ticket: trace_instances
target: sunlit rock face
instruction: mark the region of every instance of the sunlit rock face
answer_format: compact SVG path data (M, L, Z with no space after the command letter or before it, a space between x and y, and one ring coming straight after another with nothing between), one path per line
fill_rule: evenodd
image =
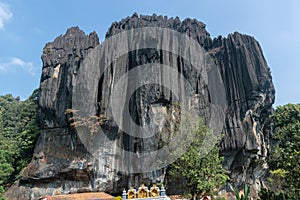
M211 38L204 24L194 19L186 19L182 21L177 18L169 18L155 15L151 16L134 15L113 23L106 34L107 39L123 31L135 28L152 27L168 28L187 35L193 39L207 51L216 66L217 71L213 72L207 69L208 83L202 80L187 61L171 53L158 49L143 49L133 51L116 59L104 73L97 71L101 62L99 51L101 45L95 32L87 35L77 27L68 29L65 35L59 37L45 46L42 53L43 68L41 76L39 106L41 134L35 148L31 163L22 172L20 180L12 186L6 194L9 199L32 199L45 195L91 191L102 191L119 194L123 189L132 186L137 187L142 183L149 186L153 183L164 180L167 185L167 193L177 193L179 183L170 182L166 176L166 168L159 169L154 171L134 174L122 173L117 170L124 162L121 158L131 159L125 157L119 152L118 148L135 153L157 150L161 148L161 142L173 136L170 132L175 125L176 119L180 114L180 109L176 105L184 94L174 95L171 90L158 84L150 84L140 87L130 96L128 104L131 118L138 126L147 127L147 123L154 122L150 130L158 133L153 137L143 140L124 133L123 128L127 128L133 132L135 127L121 127L114 122L109 106L111 94L114 86L123 74L138 66L150 63L158 63L172 66L189 81L194 92L190 105L196 109L198 114L208 122L212 115L218 120L216 111L210 106L218 95L224 99L225 113L222 129L223 138L220 143L221 153L225 157L224 166L230 173L232 181L238 186L242 185L246 182L252 185L252 197L263 184L266 165L264 161L268 154L269 136L272 132L271 123L268 117L271 112L275 93L270 71L259 44L253 37L242 34L236 32L225 37ZM77 125L84 122L85 116L75 119L77 111L83 109L87 112L89 117L93 116L88 125L99 125L107 137L101 139L99 144L89 142L98 140L94 133L97 129L92 127L86 128ZM79 93L85 103L82 107L76 107L73 100L78 98L78 88L81 84L86 88ZM160 70L150 67L146 74L159 74ZM213 87L216 75L220 75L219 85L223 88ZM91 153L92 144L102 146L96 151ZM124 87L124 95L128 94L128 87ZM84 131L88 135L87 139L81 136ZM125 115L120 108L120 116ZM107 55L112 56L113 52Z

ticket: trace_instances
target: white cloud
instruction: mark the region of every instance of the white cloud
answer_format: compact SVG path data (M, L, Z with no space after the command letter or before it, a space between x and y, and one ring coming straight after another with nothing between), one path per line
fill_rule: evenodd
M0 58L0 71L7 72L15 71L19 68L20 70L20 68L26 71L30 74L32 75L36 75L36 70L32 62L26 62L21 59L16 57L13 57L5 60Z
M11 19L13 15L11 11L9 9L7 4L0 2L0 29L3 29L4 25L4 23L5 23Z

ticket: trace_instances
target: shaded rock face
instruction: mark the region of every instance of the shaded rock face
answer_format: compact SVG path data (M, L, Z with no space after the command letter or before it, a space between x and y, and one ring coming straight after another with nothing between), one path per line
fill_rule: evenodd
M149 63L161 63L175 66L190 82L195 92L195 98L194 102L200 114L207 120L212 113L208 106L212 100L212 92L184 60L161 50L147 49L132 52L119 58L100 78L93 63L101 63L97 50L100 44L96 32L86 35L78 27L68 29L65 35L56 38L53 42L46 44L42 54L43 66L40 87L39 109L40 113L41 134L35 148L32 162L22 171L21 179L10 188L6 194L9 199L33 199L39 196L90 191L102 191L119 194L123 189L144 183L149 185L160 180L165 180L169 193L179 192L177 187L166 178L166 168L155 171L135 174L118 173L116 165L120 164L117 157L122 156L113 150L118 146L132 152L147 150L146 146L152 150L160 149L159 142L163 134L146 141L140 141L123 133L111 118L111 112L108 107L110 93L114 84L125 73L136 66ZM118 22L114 22L106 34L107 39L125 30L146 27L159 27L171 29L187 35L195 40L209 53L216 65L226 94L226 113L222 132L224 136L220 143L221 153L225 157L224 168L230 171L231 179L236 186L241 186L246 182L252 185L252 196L255 197L257 192L263 183L266 166L264 161L268 154L269 136L272 131L271 123L268 117L271 112L275 93L270 71L262 53L262 49L256 40L252 37L238 33L229 34L227 38L219 37L212 40L205 28L205 24L193 19L180 20L161 16L139 16L135 14ZM135 91L129 103L131 117L139 126L151 118L159 118L159 114L173 117L178 110L173 106L178 100L169 89L156 85L146 85ZM97 116L98 124L100 116L105 116L101 126L104 131L109 137L101 141L104 145L99 155L91 154L84 140L78 133L79 129L74 128L74 113L78 108L74 108L75 85L88 84L87 92L83 93L87 102L95 102L85 107L92 116ZM163 128L158 125L159 132L163 133ZM169 58L166 64L165 57ZM156 73L153 69L150 73Z

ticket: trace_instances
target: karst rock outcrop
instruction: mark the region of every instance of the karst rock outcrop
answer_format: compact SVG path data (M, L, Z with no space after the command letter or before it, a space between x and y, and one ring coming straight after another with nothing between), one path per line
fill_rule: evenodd
M109 107L111 95L114 87L124 74L138 66L145 65L145 74L158 74L158 84L147 84L138 88L131 95L130 91L130 76L126 80L120 98L128 98L129 116L137 125L142 126L152 118L157 119L159 114L175 118L180 109L176 106L181 97L188 95L181 92L176 96L170 88L160 86L164 80L159 79L160 75L158 68L146 68L148 63L158 63L171 66L183 75L190 83L194 99L191 103L202 117L212 125L219 115L212 103L221 104L224 112L222 129L218 130L223 134L220 143L221 154L226 158L222 166L230 173L231 180L237 187L249 182L253 196L263 185L267 166L264 161L268 155L269 141L272 128L269 116L272 112L275 95L271 74L259 44L253 37L236 32L224 37L220 36L213 39L205 29L206 25L194 19L169 18L155 15L147 16L134 14L134 15L113 23L106 34L107 39L128 30L149 27L158 27L172 30L187 36L197 42L211 58L216 68L206 68L197 72L187 60L174 53L158 48L136 49L115 58L115 53L101 47L105 42L100 42L95 32L87 35L77 27L70 28L64 35L58 37L44 47L42 56L43 66L40 84L39 107L39 116L41 131L31 163L22 171L20 179L6 192L7 199L34 199L41 196L93 191L103 191L119 195L123 189L143 183L149 185L163 180L167 187L167 193L173 193L177 190L174 181L169 184L165 167L151 172L141 172L133 174L118 171L126 158L116 148L121 148L133 153L159 149L163 128L157 128L159 134L144 141L123 132L126 126L124 117L126 108L122 107L117 111L124 126L122 130L112 117L112 111ZM101 139L101 144L97 144L97 132L100 126L107 137ZM166 46L171 46L172 35L166 35ZM101 145L99 150L91 152L94 145ZM127 41L136 40L143 35L137 35ZM101 65L108 65L105 71L101 71ZM124 44L117 44L114 48L118 50ZM87 134L88 142L82 136L83 132ZM176 82L177 77L166 76ZM156 36L149 33L151 38L156 41ZM75 114L83 110L80 117ZM127 127L130 130L134 131L134 127ZM101 57L104 51L106 58ZM136 74L137 78L144 74Z

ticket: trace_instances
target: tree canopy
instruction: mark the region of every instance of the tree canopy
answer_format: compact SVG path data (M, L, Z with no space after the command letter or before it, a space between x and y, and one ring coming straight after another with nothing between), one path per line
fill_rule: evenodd
M211 142L213 137L215 137L212 131L200 121L195 131L195 137L192 143L184 154L171 165L170 174L176 177L183 177L186 181L186 186L185 191L193 195L194 199L197 198L203 194L206 195L211 195L215 192L213 191L218 188L225 183L228 178L226 173L221 164L223 159L219 154L218 144L213 145L212 149L204 156L201 156L201 151L206 151L206 149L203 149L203 143L205 143L204 138L210 138Z
M300 104L288 104L283 106L279 106L272 117L274 121L275 132L272 136L275 144L271 146L270 158L269 159L270 173L271 175L269 180L270 184L270 188L274 195L275 196L285 196L286 199L300 199Z
M31 159L35 143L40 131L38 124L37 108L38 94L38 89L36 89L28 99L24 101L20 101L19 97L14 97L10 94L0 96L0 189L1 191L8 186L14 182L18 176L21 170L28 164Z

